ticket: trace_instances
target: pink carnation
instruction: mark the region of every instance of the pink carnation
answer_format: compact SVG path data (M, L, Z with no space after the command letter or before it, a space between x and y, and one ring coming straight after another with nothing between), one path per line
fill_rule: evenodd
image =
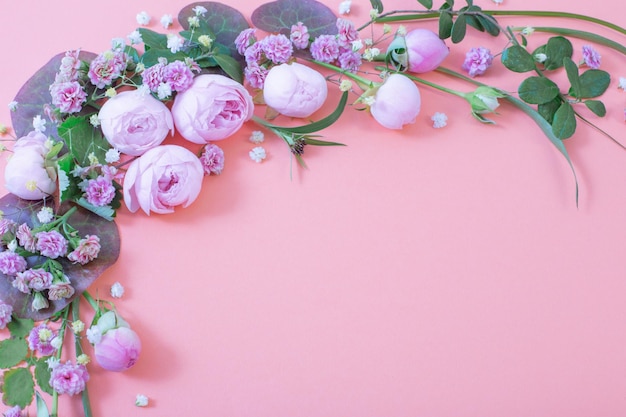
M235 45L239 54L243 55L248 47L252 44L256 42L255 33L257 29L251 28L246 29L239 33L235 40Z
M472 48L467 52L462 68L467 71L470 76L473 77L477 75L482 75L491 65L494 58L489 49L482 47Z
M46 356L50 355L54 353L56 349L52 346L51 342L57 337L56 333L45 323L41 323L30 331L29 335L27 338L29 349L33 351L38 351L42 356ZM51 336L43 338L42 335L45 334L50 334Z
M52 104L58 108L63 113L74 113L78 112L82 109L82 105L86 102L87 95L81 86L77 81L68 81L70 82L55 83L50 86L50 93L52 97Z
M72 297L74 295L75 291L71 283L67 282L57 283L52 284L48 290L48 299L52 301L59 300Z
M261 89L264 87L264 83L268 73L267 69L255 63L256 64L249 64L245 67L244 72L245 79L247 80L251 87L257 89Z
M22 417L22 411L20 406L16 405L16 406L6 410L3 414L4 417Z
M75 263L79 263L83 265L97 258L98 255L101 248L100 244L100 240L98 236L94 235L88 235L83 239L81 239L77 247L68 256L69 260Z
M103 88L106 86L111 85L112 81L120 77L123 71L125 70L128 57L123 51L110 51L107 53L113 53L112 57L108 60L105 54L101 54L92 61L88 72L88 76L91 82L98 88Z
M3 274L11 276L15 276L17 273L22 272L27 269L27 263L25 258L12 251L5 251L0 253L0 270Z
M156 92L159 86L163 81L163 76L165 64L161 63L158 63L144 70L142 74L142 79L143 85L146 85L152 92Z
M209 175L214 174L219 175L222 171L224 167L224 153L222 149L218 146L214 144L207 144L203 149L203 151L200 157L200 161L203 166L205 174Z
M52 259L55 259L66 254L67 250L67 240L58 231L53 230L46 232L40 232L36 234L37 241L36 244L36 248L42 255Z
M337 42L341 47L348 48L352 48L352 42L359 38L358 32L352 22L346 19L338 18L336 22L336 26L338 30Z
M589 67L593 69L597 69L600 67L601 59L600 55L592 46L588 45L584 45L582 48L582 52L584 63Z
M261 42L256 42L246 49L244 54L245 60L248 65L260 65L263 57L264 52L263 51L263 47Z
M1 299L0 302L0 329L4 329L9 322L11 322L12 318L11 315L13 310L11 305L4 303Z
M362 61L361 60L361 55L357 52L355 52L351 50L345 50L339 55L338 60L339 64L342 69L353 73L357 71L361 65Z
M90 378L85 365L75 364L69 361L63 364L60 364L54 367L51 373L50 382L51 387L59 394L66 394L73 395L78 394L84 390L86 383Z
M22 223L17 229L16 233L16 237L20 245L25 249L30 252L36 252L36 240L33 236L30 227L26 223Z
M169 64L164 68L163 75L163 81L169 84L173 91L182 92L188 89L193 82L193 74L190 68L183 62L178 60Z
M55 82L59 82L76 81L79 77L79 70L81 66L81 62L79 58L80 49L77 50L67 51L65 55L62 59L59 71L56 76Z
M261 41L262 46L265 56L275 64L285 63L290 59L293 53L293 46L289 38L282 34L274 35L273 34L268 36Z
M17 223L10 219L4 218L0 220L0 237L6 233L8 232L12 232L16 231Z
M327 63L333 62L338 58L339 54L339 45L334 35L319 35L313 42L310 47L311 54L315 60Z
M29 289L36 291L42 291L49 288L52 283L53 277L51 273L40 268L32 269L32 268L18 274L15 281L19 280L22 283L27 285ZM20 291L25 292L20 288L18 288Z
M308 33L308 29L302 22L298 22L296 25L292 25L290 35L290 39L294 46L299 49L306 49L309 45L310 34Z
M113 185L111 180L103 176L99 176L95 179L89 180L86 187L85 194L87 201L95 206L101 207L111 203L115 196L115 188Z

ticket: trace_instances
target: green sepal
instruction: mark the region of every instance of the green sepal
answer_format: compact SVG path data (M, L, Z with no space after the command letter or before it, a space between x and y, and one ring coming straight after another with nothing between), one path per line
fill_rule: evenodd
M4 372L3 379L3 402L10 406L19 406L23 409L32 403L34 395L34 382L30 371L26 368L14 368Z
M552 129L556 137L560 139L566 139L572 136L576 129L576 121L574 109L571 104L567 102L563 102L555 114L552 124Z
M47 405L44 400L39 393L40 392L36 392L36 407L37 417L50 417L50 414Z

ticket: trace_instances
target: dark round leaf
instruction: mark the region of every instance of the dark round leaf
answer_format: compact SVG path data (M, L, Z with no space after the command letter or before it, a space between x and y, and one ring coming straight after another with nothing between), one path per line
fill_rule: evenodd
M306 26L312 39L324 34L337 34L337 29L336 24L337 18L333 11L323 4L314 0L278 0L259 6L252 14L251 19L253 24L260 29L268 32L284 34L288 36L290 32L291 26L301 22Z
M101 250L97 259L85 265L75 264L65 259L58 259L75 290L75 295L71 298L49 302L49 308L36 311L32 309L32 296L23 293L14 288L10 277L0 273L0 297L5 302L12 305L14 314L19 317L40 320L48 318L65 307L75 298L79 296L109 267L118 260L120 248L120 240L117 226L113 221L108 221L85 209L78 207L77 211L70 217L69 223L78 230L80 238L86 235L98 235L100 239ZM4 213L4 217L19 223L26 223L32 226L36 217L36 213L42 206L41 202L23 200L10 193L0 198L0 209ZM29 259L29 265L36 263L38 259Z

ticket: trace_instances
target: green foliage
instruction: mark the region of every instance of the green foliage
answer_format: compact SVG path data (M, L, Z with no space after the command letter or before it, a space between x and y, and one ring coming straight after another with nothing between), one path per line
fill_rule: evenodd
M32 403L34 395L34 381L29 369L19 367L21 368L15 368L5 371L4 376L4 382L2 387L3 395L2 399L4 403L10 406L18 405L22 408L25 408Z
M541 104L549 102L559 95L559 88L555 83L546 77L538 76L534 76L526 79L521 83L518 89L518 93L520 98L527 103L532 104Z
M136 30L138 30L141 35L146 51L153 48L160 49L167 49L167 35L159 33L146 28L140 28Z
M585 106L596 115L600 117L604 117L606 114L606 108L604 104L600 101L596 100L587 100L585 101L584 102Z
M0 341L0 368L10 368L17 365L21 362L26 359L28 352L28 347L26 341L21 338L11 338Z
M239 83L243 83L243 71L241 66L238 61L237 61L229 55L223 54L216 54L212 56L223 71L231 78Z
M439 25L438 32L441 39L451 38L452 43L459 43L465 38L467 31L467 25L481 32L486 32L493 36L497 36L500 32L499 26L494 18L488 14L484 13L480 7L473 4L473 0L466 0L467 5L456 11L453 9L454 5L454 0L446 0L439 9ZM419 2L429 9L432 9L432 1Z
M573 47L570 41L563 37L559 36L550 38L543 49L546 56L546 59L544 63L544 69L549 70L554 70L562 67L563 65L564 59L571 59L573 52Z
M382 0L370 0L370 3L373 9L377 10L378 13L382 13L384 9L384 6ZM431 6L432 4L432 0L430 0Z
M536 69L535 61L530 53L525 48L517 44L509 47L504 50L501 56L501 61L506 68L514 72L522 73L532 71Z
M51 395L53 394L53 390L49 383L51 375L51 371L46 360L48 358L38 358L35 364L34 375L36 380L39 387L45 392Z
M572 136L576 129L576 119L574 110L571 104L566 101L564 101L560 106L554 115L552 126L554 134L560 139L566 139Z
M433 1L431 0L418 0L419 3L427 9L429 10L432 9L433 5Z
M102 135L98 129L94 129L87 117L68 117L58 128L59 135L64 141L73 157L79 165L84 167L90 165L89 156L91 153L100 161L104 162L106 152L112 147Z
M589 69L580 75L580 93L577 98L593 98L598 97L606 91L610 83L610 75L605 71L597 69Z
M13 316L12 321L7 324L7 328L8 328L12 337L17 338L25 338L30 332L34 326L34 321L29 318L22 318Z

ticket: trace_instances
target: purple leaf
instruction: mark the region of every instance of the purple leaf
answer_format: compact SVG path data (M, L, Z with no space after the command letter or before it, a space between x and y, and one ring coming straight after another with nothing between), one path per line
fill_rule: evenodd
M267 32L280 33L289 36L291 26L301 22L308 28L311 38L317 37L323 34L337 34L337 29L336 24L337 18L333 11L323 4L314 0L276 0L276 1L262 5L253 12L251 18L253 24L258 28Z
M45 107L50 105L51 99L49 88L54 81L65 52L56 55L34 74L21 88L14 99L18 104L17 110L11 113L12 125L17 137L21 137L33 130L33 118L38 115L47 120L45 134L58 139L56 125L46 118L45 113ZM90 52L81 51L79 55L80 59L89 63L98 55Z
M178 19L181 25L185 30L189 29L188 18L196 15L192 8L199 6L206 8L208 12L203 16L198 17L206 23L215 36L217 42L229 48L231 55L236 59L240 58L235 47L234 42L240 32L250 27L245 17L237 10L224 4L216 2L195 2L186 6L179 12Z
M42 320L48 318L65 307L75 298L81 295L103 272L117 261L120 250L120 239L117 226L114 222L105 220L85 209L78 207L77 211L69 218L69 223L77 229L81 238L89 234L99 235L101 248L98 258L84 265L74 264L64 258L58 259L75 290L75 294L71 298L49 302L49 308L35 311L31 308L33 297L23 293L12 286L12 279L0 272L0 298L6 303L12 305L14 314L22 318L30 318L36 320ZM32 227L36 214L42 206L42 202L34 202L21 199L12 194L8 194L0 198L0 209L4 214L4 218L10 219L18 223L26 223ZM27 258L30 267L44 258L39 257Z

